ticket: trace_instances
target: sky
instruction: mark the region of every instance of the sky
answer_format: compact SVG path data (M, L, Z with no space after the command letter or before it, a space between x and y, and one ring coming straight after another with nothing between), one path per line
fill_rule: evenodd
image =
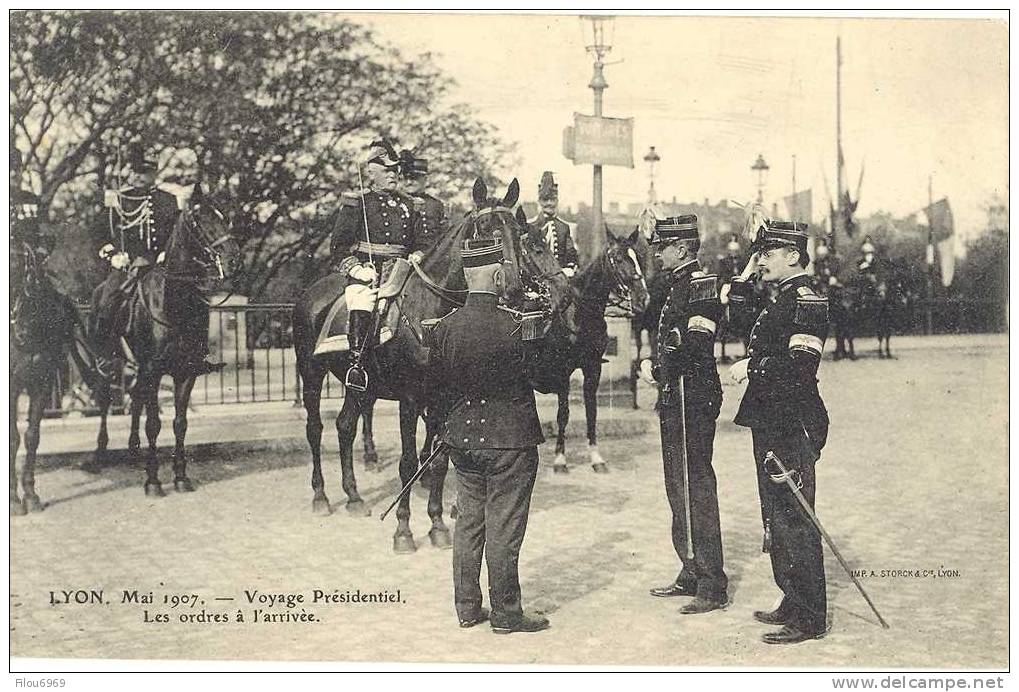
M624 16L615 19L605 73L604 116L634 118L634 168L605 167L604 200L625 204L646 200L649 168L641 159L652 144L662 158L655 168L658 197L688 202L753 199L757 188L751 166L759 153L771 165L764 198L768 206L793 190L793 156L796 156L796 189L813 188L815 216L827 206L826 186L834 196L836 143L836 36L842 39L842 123L848 182L854 193L864 165L859 214L883 210L899 216L917 212L927 203L930 177L934 198L949 197L961 235L985 228L985 206L994 192L1008 199L1008 23L991 19L877 19ZM524 199L534 199L542 170L557 173L561 202L570 206L592 199L591 166L576 166L562 155L562 133L576 112L592 114L592 59L584 50L583 19L564 15L473 15L371 14L350 17L373 26L381 38L411 55L428 52L457 83L451 101L469 103L480 118L496 126L502 138L517 143L518 162L509 173L520 178Z

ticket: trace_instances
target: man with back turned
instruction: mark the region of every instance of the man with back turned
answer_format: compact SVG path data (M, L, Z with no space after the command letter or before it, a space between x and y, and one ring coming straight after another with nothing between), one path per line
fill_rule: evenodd
M483 608L479 582L483 552L488 566L492 630L497 633L532 632L547 628L550 622L542 616L523 613L518 572L519 554L527 523L531 495L538 467L537 445L544 441L536 409L535 398L526 374L527 353L516 320L497 304L505 282L502 247L498 241L466 241L462 256L468 291L466 305L440 320L433 335L432 358L447 401L448 413L442 439L449 448L458 481L457 520L454 533L453 566L455 605L461 627L471 627L487 620L490 612Z

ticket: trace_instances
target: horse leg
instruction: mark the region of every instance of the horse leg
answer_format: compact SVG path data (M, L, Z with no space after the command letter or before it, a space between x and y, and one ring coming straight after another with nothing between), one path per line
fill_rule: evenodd
M356 393L348 389L344 397L343 404L335 422L338 438L341 463L341 485L348 498L346 506L348 513L355 516L368 516L370 513L358 492L354 473L353 460L353 446L356 436L356 428L363 406L363 402Z
M10 516L20 516L28 513L18 493L16 463L16 459L20 441L20 435L17 424L17 409L19 393L13 382L10 386L10 407L9 411L10 421L9 433L10 455Z
M135 389L135 393L143 402L146 416L145 431L148 443L148 450L146 460L146 481L144 486L145 494L149 496L160 497L166 496L158 477L159 465L157 449L157 441L161 428L158 401L159 374L147 373L143 379L140 374Z
M565 446L566 430L569 420L569 392L570 384L568 375L557 393L558 403L557 418L558 432L557 432L556 455L554 460L553 469L554 473L564 474L569 472L565 452Z
M130 401L130 414L131 418L130 429L128 444L129 455L132 462L136 462L140 460L141 456L141 447L139 430L140 426L140 420L145 401L145 394L143 389L139 385L139 380L137 377L132 390Z
M401 437L401 453L399 469L401 487L406 486L409 482L418 468L418 458L416 444L416 433L418 414L418 408L413 402L402 399L399 403L400 433ZM409 525L410 515L410 493L408 492L401 499L396 509L397 525L393 540L393 550L397 553L410 553L416 551L416 545Z
M447 549L453 547L449 531L443 520L443 496L445 480L448 470L448 455L444 453L431 465L428 507L428 514L432 522L432 527L429 532L429 536L432 546L441 549ZM426 435L425 448L430 453L433 441L438 433L437 426L434 422L426 419Z
M43 506L35 490L35 465L40 438L40 426L50 389L50 381L48 377L42 382L36 384L30 391L30 400L28 418L28 426L24 436L26 452L21 478L22 494L24 504L27 511L43 511Z
M368 471L379 472L381 468L378 462L378 456L373 436L373 414L376 401L374 398L366 402L361 411L363 443L364 445L364 463L365 467Z
M584 370L583 395L584 399L587 429L588 446L589 455L593 470L597 473L607 473L609 469L605 461L598 450L596 426L597 420L597 392L600 382L602 367L599 355L597 360L593 360Z
M86 461L81 466L81 470L92 473L98 473L102 465L106 462L109 437L108 432L108 416L111 403L111 393L108 385L102 385L95 390L95 400L100 416L100 424L97 439L97 447L91 462Z
M313 513L320 516L325 516L331 514L332 510L324 489L324 477L322 472L321 451L321 443L323 427L320 410L321 391L325 374L321 370L307 368L302 370L301 376L302 384L302 398L306 413L306 437L312 453L312 475L311 484L314 493L312 507Z
M642 328L638 325L633 327L633 333L636 346L635 357L631 363L630 378L630 387L632 398L632 407L635 411L639 409L638 396L638 380L642 349L643 345L642 332Z
M192 375L183 377L174 377L174 392L175 414L173 422L173 429L175 437L175 445L173 455L174 489L179 492L191 492L195 489L186 474L186 459L184 442L188 425L187 412L196 377Z

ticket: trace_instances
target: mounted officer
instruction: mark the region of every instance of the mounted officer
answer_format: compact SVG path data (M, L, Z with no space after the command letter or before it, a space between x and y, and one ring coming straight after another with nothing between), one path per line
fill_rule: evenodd
M528 221L532 233L538 234L553 255L568 278L573 277L577 270L579 257L571 232L573 226L557 215L558 203L558 186L555 182L552 172L546 170L541 177L538 194L540 211L536 217Z
M177 197L155 186L156 161L147 157L143 146L133 146L128 157L128 186L106 191L104 200L108 211L108 232L102 233L108 239L99 252L100 257L110 263L111 270L104 281L93 293L93 324L98 343L103 352L100 359L105 362L117 358L119 354L118 338L123 327L120 315L128 297L142 276L162 261L165 249L179 214Z
M41 268L49 253L49 248L42 234L38 214L40 199L35 193L21 187L22 167L22 160L20 152L12 147L10 157L9 218L9 244L11 261L19 258L25 262L34 262L36 269ZM27 265L22 264L12 276L18 277Z
M498 306L505 279L501 241L467 241L461 254L469 294L464 306L443 318L434 329L432 356L438 379L448 389L443 393L449 410L442 439L449 447L458 482L457 516L453 549L453 574L455 606L461 627L472 627L489 619L489 611L482 607L482 594L479 583L483 553L488 565L491 626L495 633L534 632L547 628L550 622L542 616L523 612L518 567L538 465L537 445L544 441L534 396L526 374L530 356L512 314Z
M815 255L813 261L816 280L815 285L817 292L822 295L827 295L831 289L839 286L838 277L840 268L838 258L830 249L824 237L818 239L815 249Z
M758 316L751 333L747 360L738 361L730 370L735 382L749 381L734 423L751 428L763 519L771 531L770 555L775 580L784 597L775 610L754 612L755 620L783 628L763 636L763 642L774 644L791 644L826 635L826 587L820 534L785 481L785 476L764 465L768 452L774 452L795 475L806 500L813 506L816 486L814 466L827 439L829 418L818 390L816 377L829 324L828 302L811 288L812 278L807 272L807 225L799 222L768 221L759 240L758 267L763 280L777 287L777 296Z
M404 192L414 199L415 207L420 221L418 230L420 237L419 242L423 245L429 247L446 231L447 221L443 202L427 192L424 183L429 171L428 159L416 157L413 151L405 149L400 152L400 178L404 185Z
M645 359L640 366L647 380L659 383L658 409L660 420L666 492L672 512L672 542L683 566L675 580L666 586L650 589L655 597L694 596L692 601L679 610L680 614L699 614L722 608L727 604L727 577L724 572L716 482L712 461L715 430L722 400L722 392L713 352L715 332L722 313L718 275L703 273L697 259L700 243L697 216L690 214L658 221L650 242L669 277L669 292L659 320L657 364Z
M388 278L398 258L419 262L427 245L420 230L420 218L414 199L397 190L400 162L391 144L383 139L371 143L364 160L366 188L343 196L332 234L331 249L331 268L345 279L344 297L348 311L348 334L323 334L315 351L316 355L349 349L353 363L346 377L346 385L362 391L367 388L367 378L362 362L372 341L378 302L379 284ZM335 311L331 310L324 329L329 329Z

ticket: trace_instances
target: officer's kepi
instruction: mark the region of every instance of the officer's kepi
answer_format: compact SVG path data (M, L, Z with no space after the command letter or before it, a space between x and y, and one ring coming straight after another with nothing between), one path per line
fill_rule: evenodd
M696 214L688 214L657 220L649 243L654 244L664 244L682 240L698 240L698 219Z
M482 241L469 239L464 241L461 257L464 269L501 264L503 260L503 247L501 241L486 240Z
M386 139L374 141L370 144L364 158L365 163L376 163L389 168L397 167L400 163L398 156L390 143Z
M765 250L784 247L794 248L802 253L807 253L808 232L808 224L802 222L784 221L769 221L763 230L760 240L761 250Z

